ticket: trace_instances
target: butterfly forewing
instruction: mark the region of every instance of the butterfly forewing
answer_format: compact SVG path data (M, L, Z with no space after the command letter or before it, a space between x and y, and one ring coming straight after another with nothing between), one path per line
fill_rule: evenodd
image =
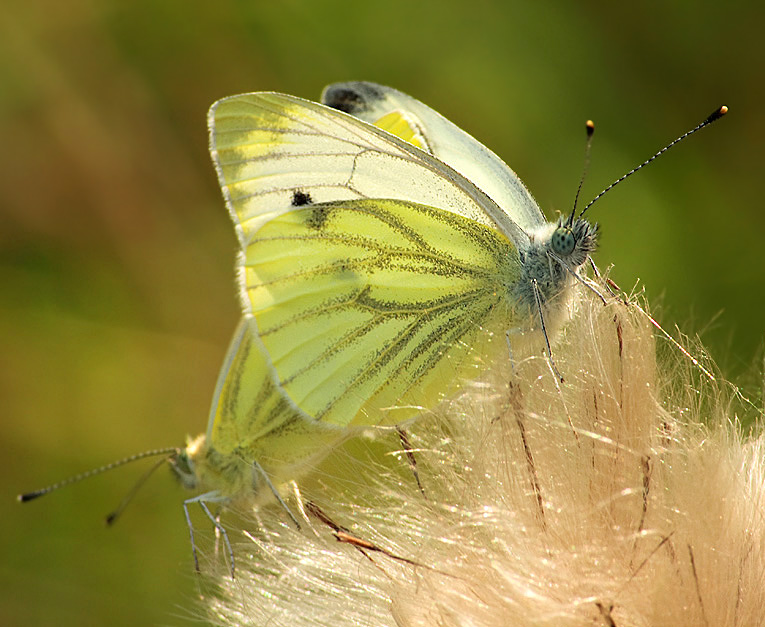
M488 197L465 178L427 153L388 133L331 108L290 96L271 93L256 93L232 97L218 102L210 110L211 151L228 206L238 227L240 240L244 246L263 224L300 204L364 198L391 198L419 203L450 211L500 230L515 243L526 240L526 235Z

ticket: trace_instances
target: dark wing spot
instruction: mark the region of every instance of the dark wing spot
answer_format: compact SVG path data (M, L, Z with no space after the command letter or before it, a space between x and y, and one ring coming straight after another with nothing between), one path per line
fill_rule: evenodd
M352 115L361 116L371 108L373 103L383 99L382 93L374 83L360 82L353 82L351 83L340 83L329 86L325 91L322 98L323 104Z
M293 193L291 204L295 207L303 206L311 204L313 202L310 195L300 190L294 190Z
M337 87L327 91L324 97L324 104L340 111L351 114L359 110L362 110L366 107L364 101L360 94L351 89Z

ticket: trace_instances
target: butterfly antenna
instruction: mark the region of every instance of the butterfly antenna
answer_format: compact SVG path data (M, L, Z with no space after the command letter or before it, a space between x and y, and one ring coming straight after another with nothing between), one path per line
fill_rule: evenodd
M123 499L120 503L117 508L107 515L105 521L108 526L111 526L121 515L140 489L157 469L167 461L167 458L163 458L158 461L147 470L136 482L133 487Z
M717 109L702 122L671 142L648 159L619 178L612 183L597 195L594 199L590 201L582 211L579 216L580 219L589 208L598 200L617 185L633 174L646 166L677 144L691 135L721 118L728 112L728 107L724 105Z
M580 180L573 205L572 211L567 225L570 229L573 224L574 218L576 213L577 205L581 190L589 169L590 163L590 158L592 139L594 132L594 124L592 120L587 120L586 125L586 130L587 136L585 150L583 171Z
M31 492L20 494L17 498L19 502L27 502L54 491L71 484L76 483L88 478L132 462L148 457L163 455L171 455L178 454L179 449L175 448L164 448L143 452L111 463L103 466L71 477L41 489Z

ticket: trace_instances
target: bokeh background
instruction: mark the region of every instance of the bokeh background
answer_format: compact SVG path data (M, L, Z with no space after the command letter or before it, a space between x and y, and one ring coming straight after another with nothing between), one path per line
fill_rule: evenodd
M188 625L201 615L194 602L201 590L193 571L179 488L164 469L145 487L114 529L101 524L143 470L124 468L21 507L14 495L137 451L180 443L204 429L215 379L238 314L233 275L235 240L207 154L206 109L217 98L248 91L276 90L316 99L325 83L361 78L393 85L425 101L492 148L518 172L549 216L569 209L582 168L583 122L592 117L597 129L585 200L725 102L732 113L605 197L590 214L602 224L602 246L596 258L625 289L641 280L662 323L700 337L725 374L757 398L765 321L764 211L762 198L765 134L765 48L760 44L765 10L746 0L703 8L691 0L667 3L431 1L344 2L299 0L190 2L186 0L10 0L0 12L0 374L0 464L0 625Z

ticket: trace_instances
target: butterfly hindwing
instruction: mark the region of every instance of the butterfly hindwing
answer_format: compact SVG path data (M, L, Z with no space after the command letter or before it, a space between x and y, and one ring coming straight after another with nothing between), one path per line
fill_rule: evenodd
M246 315L241 321L230 345L213 400L210 419L206 439L215 446L207 449L207 458L198 467L202 484L221 486L228 493L252 490L251 462L255 459L274 481L295 477L301 467L309 466L312 456L321 454L346 437L348 432L329 423L316 421L293 403L281 386L264 347L258 336L254 319Z
M512 315L508 307L509 285L519 277L518 251L501 233L448 211L396 200L358 200L311 205L285 213L267 223L255 234L246 249L244 265L245 289L259 333L284 392L300 409L317 420L337 425L397 424L417 413L413 408L400 409L409 403L430 407L454 387L485 352L478 347L493 334L501 334Z

